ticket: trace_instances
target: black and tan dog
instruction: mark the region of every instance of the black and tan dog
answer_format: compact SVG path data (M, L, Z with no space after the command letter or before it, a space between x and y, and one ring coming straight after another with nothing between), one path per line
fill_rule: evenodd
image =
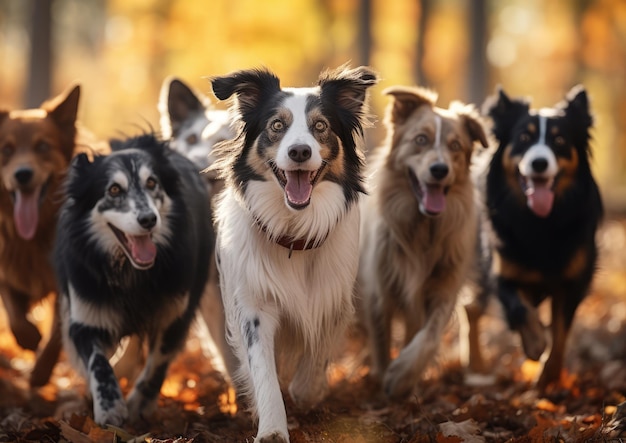
M601 197L591 171L590 160L589 132L592 122L586 91L579 85L568 93L565 101L550 109L531 110L527 101L509 98L501 89L484 103L484 111L493 121L493 133L499 144L490 162L486 177L486 204L494 249L492 269L495 273L497 294L503 305L510 327L520 332L524 350L529 358L538 360L546 348L547 342L536 308L546 298L551 297L552 318L551 322L552 348L537 385L541 390L560 378L566 340L576 309L588 292L596 267L598 252L595 237L603 212Z

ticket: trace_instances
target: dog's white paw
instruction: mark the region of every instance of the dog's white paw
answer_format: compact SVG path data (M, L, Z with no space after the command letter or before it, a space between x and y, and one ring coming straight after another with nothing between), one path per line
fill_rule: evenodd
M127 402L128 410L128 418L131 423L136 423L142 420L146 420L155 412L157 404L157 399L152 400L146 399L138 390L135 389L129 394Z
M270 431L272 432L267 432L262 435L257 435L254 441L256 443L289 443L289 435L280 431Z
M120 398L113 401L113 404L109 407L105 408L99 403L101 402L94 401L94 421L101 426L108 424L120 427L128 417L128 408L123 398Z
M390 364L383 378L383 387L385 395L392 399L402 399L408 396L412 392L416 385L415 368L403 358L399 357Z

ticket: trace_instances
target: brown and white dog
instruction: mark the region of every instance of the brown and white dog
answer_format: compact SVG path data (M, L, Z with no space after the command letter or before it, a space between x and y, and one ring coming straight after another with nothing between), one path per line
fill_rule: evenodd
M76 85L37 109L0 111L0 292L15 339L21 347L34 351L38 350L42 335L36 326L26 318L33 304L57 291L50 255L53 245L57 213L61 203L60 187L75 149L76 120L80 91L80 86ZM31 384L36 387L47 382L61 350L60 330L55 310L50 337L38 358L31 376Z
M383 91L393 99L387 109L385 119L388 134L385 143L374 152L369 168L370 196L362 201L361 258L359 273L359 290L362 297L371 346L373 375L382 380L384 392L391 398L401 398L411 393L425 369L433 360L443 332L455 308L458 293L464 282L474 255L476 229L473 186L470 175L470 164L476 141L487 147L485 132L477 114L472 107L454 101L447 110L436 107L436 94L418 87L395 86ZM395 360L390 363L391 332L392 321L399 316L405 327L405 346Z
M257 442L289 442L286 413L278 375L285 375L275 360L288 359L297 370L289 385L289 393L299 407L312 407L322 399L327 389L326 369L337 337L341 336L353 312L352 295L358 266L359 220L358 200L362 191L362 138L366 115L366 90L377 82L377 77L368 67L353 69L342 68L322 73L315 88L281 88L278 77L266 70L245 70L212 79L214 95L223 100L234 96L233 111L239 118L240 132L232 142L219 145L216 166L227 182L217 205L217 259L227 324L227 335L241 364L237 377L258 417Z

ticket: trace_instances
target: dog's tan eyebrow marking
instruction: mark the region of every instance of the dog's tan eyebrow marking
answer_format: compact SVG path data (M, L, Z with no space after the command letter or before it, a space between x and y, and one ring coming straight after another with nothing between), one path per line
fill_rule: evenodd
M528 133L529 132L533 134L536 132L537 128L535 124L531 122L527 126Z
M551 134L554 135L558 135L560 131L559 130L558 126L553 126L550 131Z

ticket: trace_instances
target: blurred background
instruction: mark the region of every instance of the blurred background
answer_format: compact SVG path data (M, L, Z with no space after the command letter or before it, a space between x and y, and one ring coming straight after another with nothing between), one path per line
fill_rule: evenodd
M386 101L380 91L393 84L425 85L438 91L442 107L455 98L480 105L499 83L509 95L532 97L533 106L553 106L578 82L587 86L597 123L593 132L594 167L609 210L626 213L626 0L286 0L0 0L0 108L36 107L45 99L61 92L74 80L83 84L79 119L98 136L106 138L148 127L158 128L157 104L160 86L166 76L175 75L215 100L206 77L244 68L266 66L278 74L284 86L308 86L314 83L321 69L345 64L369 64L380 73L383 80L372 92L372 107L380 123L367 135L370 148L380 142L384 135L380 124Z

